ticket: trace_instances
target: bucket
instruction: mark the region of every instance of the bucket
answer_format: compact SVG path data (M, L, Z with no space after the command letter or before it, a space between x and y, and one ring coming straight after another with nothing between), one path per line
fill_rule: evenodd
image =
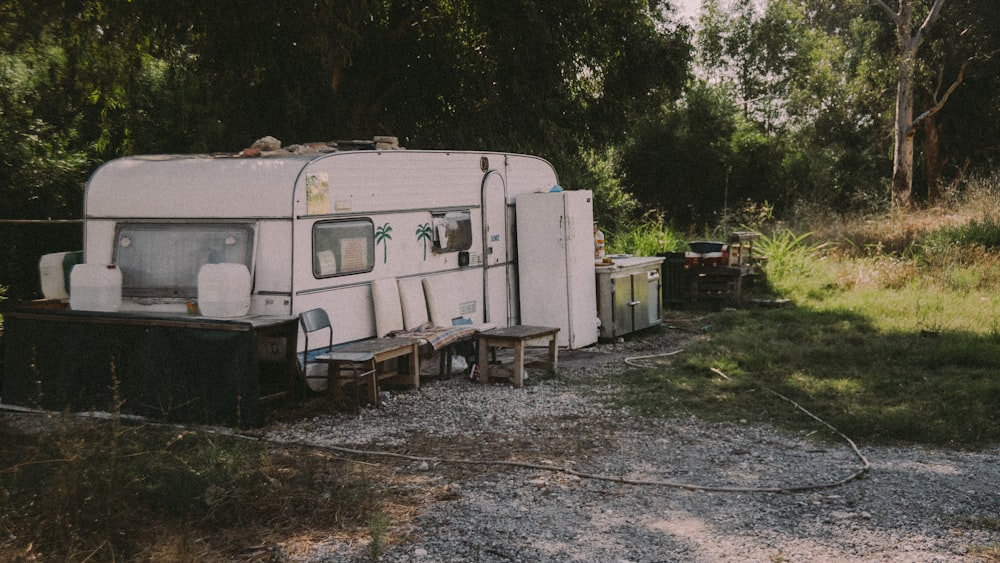
M122 273L115 265L93 264L84 264L74 266L70 275L70 308L74 310L111 312L119 310L122 300Z
M220 264L206 264L199 270L198 279L198 307L201 314L207 317L232 318L248 315L251 303L251 277L246 265L234 263L222 263Z

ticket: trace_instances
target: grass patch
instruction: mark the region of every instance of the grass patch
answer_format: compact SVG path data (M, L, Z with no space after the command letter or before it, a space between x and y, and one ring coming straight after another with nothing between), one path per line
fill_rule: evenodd
M767 390L787 396L853 438L869 443L909 443L976 448L1000 443L1000 418L994 415L1000 396L1000 260L990 248L1000 240L1000 226L995 220L971 219L971 212L937 210L908 221L896 216L859 222L853 232L848 225L838 225L835 238L822 238L831 229L812 229L805 235L784 230L762 237L761 249L767 260L765 266L770 294L791 299L796 306L783 309L747 309L712 314L710 337L694 343L666 369L634 370L621 376L632 386L618 400L652 416L670 416L692 413L712 420L766 421L794 429L815 428L815 423ZM711 368L721 370L729 379L718 376ZM887 244L872 238L879 233Z
M992 413L1000 398L1000 342L976 299L955 297L933 306L915 305L915 294L891 295L871 291L854 300L839 297L828 302L777 310L756 309L719 313L712 320L712 336L689 347L683 361L668 370L632 372L623 376L643 391L633 394L641 411L665 417L679 408L713 419L745 419L771 422L801 430L813 423L765 389L771 389L794 400L850 436L871 443L917 442L930 444L981 447L1000 441L1000 421ZM710 368L718 368L729 376L728 380L715 376Z
M0 500L0 560L119 561L150 560L190 561L209 560L272 560L276 547L309 536L352 535L383 550L390 540L384 528L374 529L370 524L390 510L373 484L372 467L344 462L323 451L292 447L277 448L249 440L203 432L70 419L45 423L40 430L23 431L0 424Z
M633 370L622 375L631 389L619 399L646 414L664 417L688 412L712 420L746 420L770 422L793 429L816 428L814 423L768 390L775 391L800 404L851 437L870 443L919 443L980 448L1000 441L1000 421L992 414L1000 399L1000 346L995 338L970 332L927 333L878 329L871 319L848 312L828 312L797 308L777 311L742 311L719 314L713 320L710 338L694 343L674 366L667 369ZM717 376L712 368L722 371L729 379Z
M764 389L771 389L799 403L850 436L872 443L916 442L940 445L983 446L1000 441L1000 422L991 413L1000 396L1000 380L994 377L1000 368L1000 345L992 338L968 331L926 332L885 328L868 316L842 310L829 311L801 308L773 311L741 311L720 316L712 339L694 346L679 372L689 378L708 375L710 367L725 366L730 379L712 384L726 391L729 399L714 415L727 416L771 421L797 428L812 423ZM711 397L707 404L718 404L717 397Z

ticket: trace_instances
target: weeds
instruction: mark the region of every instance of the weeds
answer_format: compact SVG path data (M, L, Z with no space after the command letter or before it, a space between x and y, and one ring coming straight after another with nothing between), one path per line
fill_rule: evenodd
M812 243L808 241L814 234L810 232L797 234L788 229L770 235L762 234L756 248L762 258L769 263L793 263L800 264L813 260L824 247L828 246L828 243ZM800 271L789 271L787 275L794 275Z
M381 556L385 549L387 540L386 536L389 526L389 519L386 514L380 511L375 511L368 517L368 530L370 535L369 552L372 561L377 561Z
M664 225L662 219L657 217L647 217L645 221L627 230L611 233L609 238L608 249L608 254L632 254L640 256L655 256L667 252L685 251L686 247L685 238L679 233Z
M269 449L260 443L236 437L152 427L119 425L105 421L84 421L67 417L40 424L41 430L20 431L0 426L0 442L4 463L0 471L0 560L124 561L133 560L233 560L248 546L275 545L293 535L355 529L361 534L371 515L384 510L368 479L357 474L353 466L309 450Z
M979 219L975 219L964 224L953 226L947 226L931 233L923 239L923 246L932 251L953 246L966 247L981 246L987 249L993 249L1000 248L1000 221L992 216L985 216Z

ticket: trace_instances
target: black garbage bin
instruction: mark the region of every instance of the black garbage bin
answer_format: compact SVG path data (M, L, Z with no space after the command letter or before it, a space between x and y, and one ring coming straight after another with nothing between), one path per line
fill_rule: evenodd
M686 276L684 252L667 252L656 255L665 258L662 267L661 302L664 308L674 307L688 302L690 290Z

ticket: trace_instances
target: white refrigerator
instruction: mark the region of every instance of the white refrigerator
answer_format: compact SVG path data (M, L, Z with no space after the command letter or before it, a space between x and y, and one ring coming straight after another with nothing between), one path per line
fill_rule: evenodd
M560 327L556 344L573 349L581 348L597 342L599 333L596 297L592 193L586 190L521 194L515 198L515 209L517 236L517 255L521 325Z

